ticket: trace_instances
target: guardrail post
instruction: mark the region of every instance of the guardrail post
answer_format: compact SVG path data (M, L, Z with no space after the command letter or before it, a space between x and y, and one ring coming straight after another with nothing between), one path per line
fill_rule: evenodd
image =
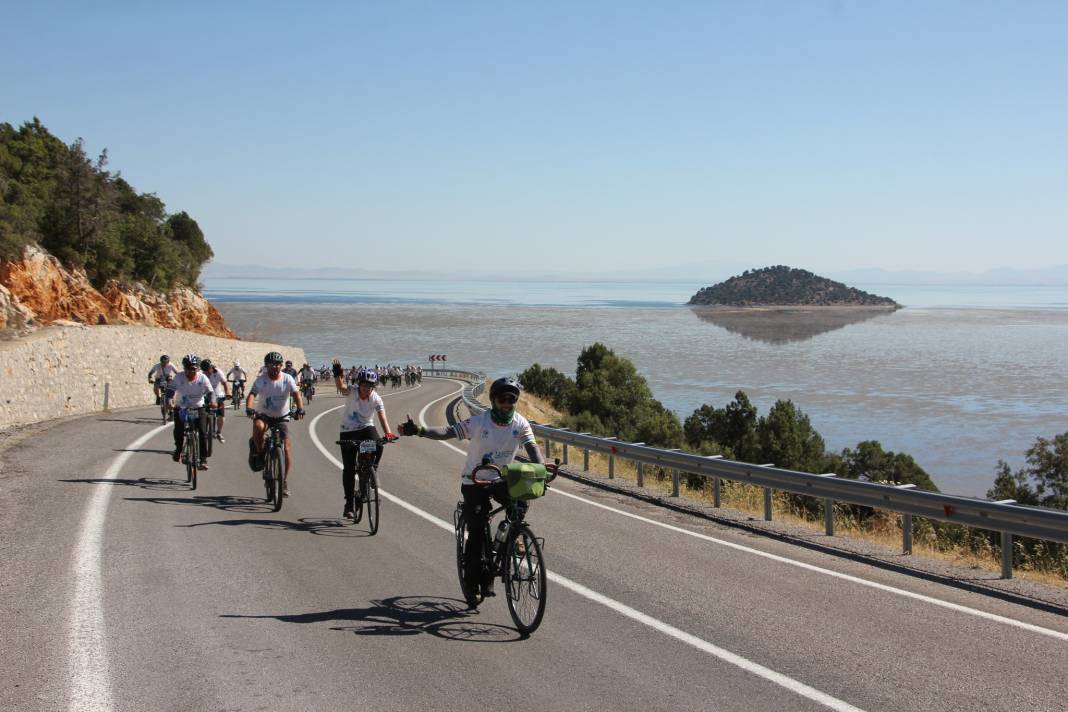
M635 464L637 464L637 487L644 487L644 463L639 461Z
M569 445L565 442L562 446L563 453L562 458L565 465L569 464Z
M672 476L672 497L680 497L680 473L678 469L673 469Z
M109 409L109 399L110 383L106 382L104 385L104 390L103 411L108 413Z
M713 506L718 509L721 505L721 479L718 477L713 477Z
M1013 535L1008 532L1001 532L1001 565L1002 571L1001 575L1002 579L1013 579Z
M824 498L824 514L825 534L828 536L834 536L834 523L833 498ZM824 473L819 476L828 478L837 476L835 473Z
M903 539L902 548L904 555L911 555L913 550L913 520L911 514L902 514L902 535ZM916 484L905 484L894 487L897 489L916 489Z
M608 479L614 479L614 464L615 458L614 454L610 453L608 457ZM606 438L608 440L617 440L614 436Z
M545 440L546 446L546 459L551 462L552 458L552 442L547 436Z
M589 448L583 448L583 470L588 472L589 468Z
M768 487L764 487L764 517L765 521L773 521L772 502L772 490Z

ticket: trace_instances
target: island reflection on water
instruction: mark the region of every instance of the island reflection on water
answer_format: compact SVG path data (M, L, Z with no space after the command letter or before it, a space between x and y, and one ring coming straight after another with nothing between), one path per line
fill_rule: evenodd
M833 307L799 308L792 307L736 309L717 307L690 306L691 311L702 321L709 322L730 332L751 340L774 344L805 341L821 334L892 313L892 309L879 308Z

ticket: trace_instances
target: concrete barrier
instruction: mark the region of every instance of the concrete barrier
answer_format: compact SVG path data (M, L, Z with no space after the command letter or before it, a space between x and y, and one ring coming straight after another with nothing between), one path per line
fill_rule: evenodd
M226 339L177 330L142 326L84 326L71 323L50 326L18 339L0 342L0 429L66 416L98 412L104 408L106 387L109 409L151 405L154 401L152 388L147 381L147 373L164 352L180 370L182 357L188 353L211 358L226 373L236 359L254 379L267 351L278 350L298 367L306 360L303 349L273 344Z

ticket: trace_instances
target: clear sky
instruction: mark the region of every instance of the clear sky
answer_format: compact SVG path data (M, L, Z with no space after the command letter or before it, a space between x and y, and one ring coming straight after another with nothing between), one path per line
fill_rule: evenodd
M0 121L18 124L36 115L64 141L83 137L91 154L107 146L112 164L139 190L158 193L171 211L185 210L198 220L221 263L426 269L499 266L503 269L628 270L710 260L761 266L781 263L820 271L872 267L950 271L1068 264L1068 2L811 1L775 2L451 2L283 3L23 2L1 1Z

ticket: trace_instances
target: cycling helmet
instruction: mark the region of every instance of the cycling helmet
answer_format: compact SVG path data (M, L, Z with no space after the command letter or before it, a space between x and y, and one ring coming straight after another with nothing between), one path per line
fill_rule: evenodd
M201 361L200 367L205 373L209 372L213 365L212 360L206 358Z
M234 361L233 363L233 367L236 368L240 368L241 366L239 361Z
M162 354L159 359L161 363L166 363L170 361L170 356L166 354Z
M357 382L364 382L372 384L376 384L379 379L377 372L371 369L366 369L366 368L359 371L357 375Z
M182 358L182 363L184 368L197 368L200 363L199 357L193 354L188 354Z
M520 385L518 381L511 377L503 377L494 381L490 388L490 397L491 401L495 400L498 394L507 393L512 393L518 399L520 395Z
M264 359L264 365L273 364L279 364L283 363L284 359L282 355L279 352L274 351L267 353Z

